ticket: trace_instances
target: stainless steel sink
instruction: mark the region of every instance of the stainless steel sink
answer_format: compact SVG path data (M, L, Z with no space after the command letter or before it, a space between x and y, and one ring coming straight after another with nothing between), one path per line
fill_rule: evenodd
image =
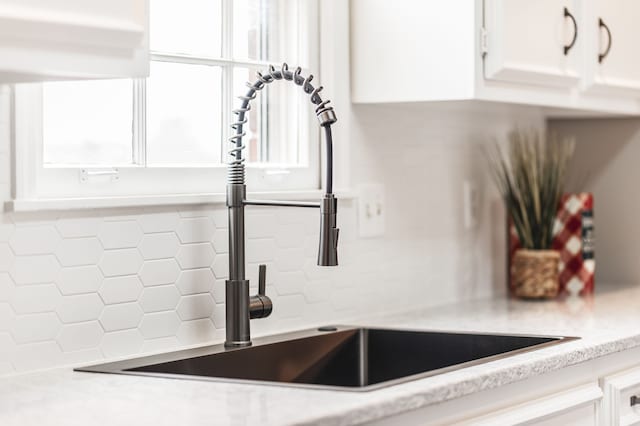
M350 390L370 390L402 382L435 375L576 339L567 337L464 333L343 327L322 327L322 328L256 339L253 346L231 349L218 345L80 368L76 371L126 374L204 380L221 380L248 383L275 384Z

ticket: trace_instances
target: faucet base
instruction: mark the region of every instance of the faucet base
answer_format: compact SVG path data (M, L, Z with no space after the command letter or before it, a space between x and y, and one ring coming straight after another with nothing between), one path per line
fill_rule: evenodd
M225 348L234 348L247 347L252 346L252 342L250 341L242 341L240 342L225 342L224 345Z
M226 280L225 305L226 311L226 337L225 346L229 347L246 346L251 344L250 335L249 291L249 280Z

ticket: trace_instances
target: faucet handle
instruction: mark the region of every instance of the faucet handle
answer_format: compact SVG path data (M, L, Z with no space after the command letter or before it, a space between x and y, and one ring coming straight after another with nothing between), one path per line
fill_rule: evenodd
M264 296L266 293L266 265L264 264L260 264L259 267L259 275L258 290L258 294Z
M273 305L271 299L266 294L266 265L264 264L259 265L258 294L250 297L249 306L250 319L259 318L263 318L268 316L272 313Z

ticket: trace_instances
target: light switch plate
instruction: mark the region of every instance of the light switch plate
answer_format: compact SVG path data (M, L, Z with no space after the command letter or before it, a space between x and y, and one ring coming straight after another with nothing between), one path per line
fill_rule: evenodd
M383 236L385 232L385 207L384 186L381 184L363 184L358 187L358 235L365 238Z
M478 219L480 207L480 194L476 185L476 184L468 180L465 180L463 186L463 212L464 228L467 230L472 230L477 228L479 220Z

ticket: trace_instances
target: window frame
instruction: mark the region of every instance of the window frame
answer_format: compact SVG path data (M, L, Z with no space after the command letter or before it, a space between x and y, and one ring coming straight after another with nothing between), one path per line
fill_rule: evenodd
M43 88L42 83L15 85L13 106L15 155L15 183L14 194L16 200L95 199L176 195L185 200L196 200L225 192L227 164L211 165L171 166L147 166L145 160L146 156L144 140L146 123L146 107L134 108L132 155L140 164L104 166L86 165L72 165L44 166L43 161L43 135L42 104ZM272 196L281 193L289 195L293 192L315 192L320 190L320 130L310 107L306 129L308 135L307 160L304 164L247 163L246 172L248 190L254 192L268 192ZM230 59L229 45L233 44L232 14L228 12L233 0L223 0L224 32L222 58L205 58L186 55L151 53L150 60L218 66L222 67L222 128L221 159L227 160L228 138L233 130L229 126L233 117L231 108L225 108L239 94L234 94L229 76L233 74L234 66L266 69L269 63L265 61L241 60ZM299 43L298 50L307 49L310 69L319 70L319 2L311 2L302 16L307 20L298 19L298 25L304 25L307 30L308 38L305 43ZM145 84L144 79L133 80L133 103L146 103ZM302 98L307 96L298 88L292 87Z

